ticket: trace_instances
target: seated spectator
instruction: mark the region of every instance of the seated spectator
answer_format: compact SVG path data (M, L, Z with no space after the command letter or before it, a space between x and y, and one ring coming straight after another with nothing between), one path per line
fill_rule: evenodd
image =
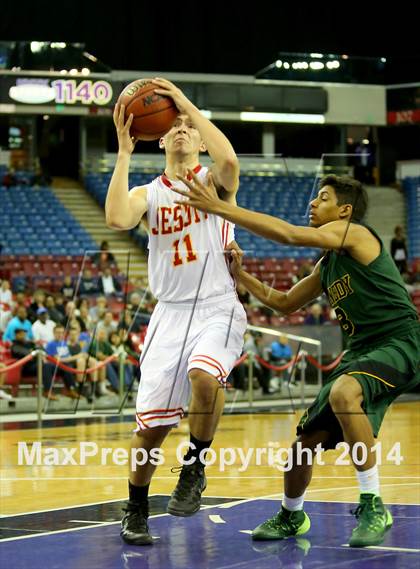
M16 317L12 318L9 322L3 335L3 341L12 342L15 338L15 334L17 329L21 329L25 330L26 336L26 340L33 340L32 326L31 322L27 319L27 309L23 306L18 306L17 311Z
M127 308L123 311L122 316L120 321L118 324L117 330L120 331L124 331L128 334L132 331L131 328L133 320L131 313L131 308Z
M79 371L84 371L97 365L97 360L91 356L88 355L87 350L87 346L83 346L79 339L79 329L76 327L70 328L67 340L67 343L71 356L79 356L76 360L76 369ZM98 371L93 371L89 374L90 384L89 386L85 380L85 376L81 376L84 384L84 388L83 392L90 404L93 400L93 393L95 389L96 382L98 381Z
M107 306L107 299L103 296L99 296L96 300L96 305L91 307L89 310L89 315L91 318L93 324L97 324L98 321L103 318L108 309Z
M89 314L89 307L84 304L80 306L79 312L79 316L76 316L76 317L80 324L83 332L88 331L89 333L93 331L94 325L91 318Z
M408 254L406 242L403 232L403 228L399 225L394 228L394 236L391 242L390 251L393 259L400 273L402 274L407 272L407 262Z
M109 246L108 242L104 240L100 246L100 251L96 253L92 256L92 262L98 266L102 270L107 267L111 264L115 264L115 258L113 254L109 250Z
M40 289L35 291L33 297L33 301L30 305L28 309L28 318L31 322L35 322L37 318L37 310L41 307L45 307L45 302L46 296L44 291Z
M57 293L54 299L55 303L55 307L54 307L61 315L62 321L64 321L65 317L65 305L64 300L65 300L64 296L60 293ZM47 298L46 303L47 305L47 302L48 298Z
M15 333L15 338L11 346L11 356L17 360L22 359L33 352L37 347L35 343L26 339L26 330L18 328ZM33 359L24 364L21 369L21 377L37 377L37 359L33 357ZM51 385L44 376L43 379L44 397L49 392ZM51 395L50 399L56 400L58 397Z
M109 340L113 353L117 355L126 357L127 353L124 345L120 336L118 332L115 331L110 334ZM130 389L132 386L133 378L133 365L128 362L124 362L124 381L126 389ZM112 367L113 367L118 375L119 377L119 361L117 360L111 363ZM130 390L129 399L131 399L131 390ZM120 392L117 388L116 393Z
M64 395L74 399L79 399L80 397L76 390L76 381L82 382L82 378L66 370L61 369L54 363L46 361L43 366L43 374L50 387L57 374L63 379L65 386ZM78 356L72 356L67 343L64 338L64 327L61 325L56 325L54 329L54 340L48 343L45 349L47 354L55 358L70 367L76 367L75 363Z
M7 280L3 280L1 283L0 290L0 308L4 308L4 306L2 307L1 305L7 305L7 307L11 308L13 300L12 295L10 288L10 282Z
M12 317L12 307L13 303L12 294L10 288L10 284L8 280L3 280L1 284L0 291L0 332L4 332L8 323Z
M60 290L64 297L69 300L73 300L75 293L76 287L71 276L67 274L64 278L63 284Z
M54 340L54 329L56 325L54 321L49 318L49 314L47 309L43 307L39 307L37 311L38 318L32 326L33 337L36 344L43 347Z
M97 326L97 332L102 329L106 331L106 335L107 339L110 339L111 333L117 330L117 324L115 321L114 323L113 314L111 311L109 311L105 313L104 318L98 321Z
M282 366L287 363L292 359L293 354L291 348L288 343L288 337L285 335L281 335L278 340L271 343L270 350L270 361L273 365L278 366ZM289 374L287 369L282 371L274 371L274 376L272 382L272 389L276 390L282 385L279 385L279 379L288 380Z
M80 281L79 292L80 296L91 296L96 294L99 292L97 283L95 279L93 279L91 271L88 269L83 270L83 275Z
M114 354L112 347L107 338L105 329L103 329L97 331L96 337L90 345L88 353L99 361L104 361L110 356ZM111 363L113 362L108 362L105 367L101 368L99 375L100 380L108 379L112 386L114 391L118 391L119 381L118 373L115 370ZM102 394L106 394L108 392Z
M326 320L323 314L322 306L318 303L313 303L309 309L310 313L306 316L304 320L304 324L311 325L320 325L324 324Z
M58 324L63 324L65 320L65 316L62 311L58 309L54 297L51 295L47 296L45 301L45 305L48 310L49 315L52 321Z
M130 306L129 306L133 320L130 332L139 332L143 326L148 325L150 321L151 315L147 312L145 307L141 305L141 296L137 293L132 293L130 300Z
M106 267L103 272L103 273L99 279L98 284L98 288L100 293L106 296L115 296L121 292L121 288L120 284L117 279L113 276L110 268Z

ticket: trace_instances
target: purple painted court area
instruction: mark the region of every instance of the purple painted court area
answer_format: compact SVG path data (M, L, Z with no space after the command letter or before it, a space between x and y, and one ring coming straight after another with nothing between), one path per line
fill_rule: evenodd
M253 542L248 534L240 530L250 530L278 510L279 501L262 499L250 501L227 507L213 506L202 510L193 517L184 518L162 515L149 519L152 535L158 537L153 546L139 547L128 546L122 543L119 537L119 524L114 524L10 541L4 540L1 545L1 566L10 569L226 569L322 568L341 567L348 569L419 568L419 552L420 506L410 505L395 505L390 507L394 518L394 526L381 546L367 549L351 549L345 546L356 520L348 511L356 505L341 503L306 502L305 508L313 524L308 534L300 538L273 542Z

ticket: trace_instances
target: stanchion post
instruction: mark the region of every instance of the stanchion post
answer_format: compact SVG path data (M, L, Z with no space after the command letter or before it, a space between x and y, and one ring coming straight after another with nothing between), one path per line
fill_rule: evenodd
M301 394L301 402L302 406L305 406L305 399L306 367L307 366L306 353L307 352L303 351L301 353L301 359L299 363L300 368L300 372Z
M318 387L321 388L322 386L322 368L321 370L322 362L322 346L320 342L317 347L317 358L319 366L317 370L317 375Z
M124 397L125 375L125 354L120 352L119 357L119 397L120 407L121 409Z
M43 397L43 354L42 350L37 350L33 352L37 359L37 414L38 428L42 428L42 419Z
M254 353L250 351L249 353L248 351L248 402L250 407L254 406L253 405L253 380L254 358Z

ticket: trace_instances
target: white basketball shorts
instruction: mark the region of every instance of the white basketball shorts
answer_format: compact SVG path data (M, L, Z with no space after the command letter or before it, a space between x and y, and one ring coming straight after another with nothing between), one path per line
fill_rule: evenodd
M162 425L177 425L184 414L184 410L190 399L191 387L188 372L193 369L198 368L212 375L223 387L236 361L240 356L243 346L243 338L247 324L245 311L234 292L224 295L197 302L194 308L194 303L172 303L158 302L151 317L140 362L141 374L136 406L137 431Z

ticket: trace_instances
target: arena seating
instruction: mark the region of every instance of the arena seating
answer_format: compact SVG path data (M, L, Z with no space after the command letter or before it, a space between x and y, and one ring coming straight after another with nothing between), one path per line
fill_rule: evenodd
M9 188L0 185L0 201L2 205L0 215L0 241L3 246L2 255L82 255L87 250L96 250L98 247L91 237L74 218L47 187L14 186Z

